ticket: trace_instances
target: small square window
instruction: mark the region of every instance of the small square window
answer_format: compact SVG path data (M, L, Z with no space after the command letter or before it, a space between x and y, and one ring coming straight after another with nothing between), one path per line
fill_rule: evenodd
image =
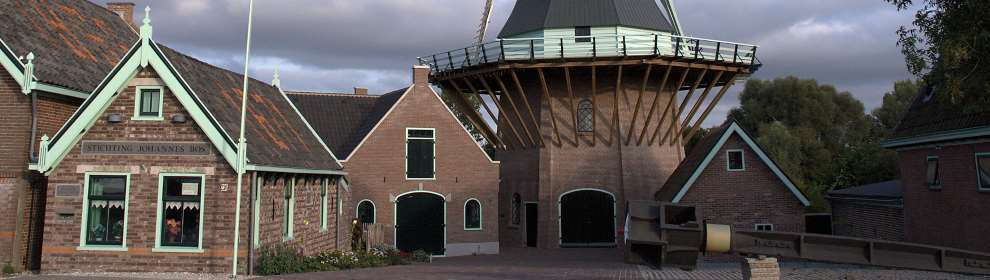
M727 159L727 169L730 171L741 171L745 170L744 153L742 150L729 150L726 155Z
M930 190L931 189L941 189L939 158L937 157L931 156L926 159L926 182Z
M979 154L976 156L977 164L977 171L979 179L979 190L984 191L990 191L990 153L983 154Z
M162 117L162 108L163 90L159 87L138 87L136 94L134 119L145 120L160 120Z
M755 230L758 231L773 231L773 225L771 224L756 224L755 226Z
M579 27L575 27L575 42L578 43L588 43L592 42L591 33L591 27L589 26L577 26Z

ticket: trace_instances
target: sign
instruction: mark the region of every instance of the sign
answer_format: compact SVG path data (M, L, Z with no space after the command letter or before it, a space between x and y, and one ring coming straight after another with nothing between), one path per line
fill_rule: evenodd
M201 142L167 142L115 141L83 141L81 149L83 155L147 155L170 156L203 156L211 154L211 147L209 143Z
M181 186L181 195L184 196L195 196L199 195L199 184L197 183L182 183Z

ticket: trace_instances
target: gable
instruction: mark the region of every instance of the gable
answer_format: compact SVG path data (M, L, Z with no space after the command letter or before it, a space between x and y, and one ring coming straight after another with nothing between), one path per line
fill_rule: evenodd
M393 106L406 92L408 88L404 88L379 96L347 94L299 92L291 92L287 95L294 105L334 153L346 159L356 147Z
M699 146L691 152L670 178L657 195L660 200L676 203L680 202L708 168L725 168L725 152L732 148L740 148L744 150L748 157L754 157L770 171L770 175L778 180L805 206L810 206L810 202L807 198L777 165L749 136L736 122L730 122L715 130L698 144ZM737 147L726 147L727 143L734 139ZM732 176L732 173L714 173L718 176ZM716 166L712 163L721 163L722 165ZM753 160L746 158L747 163Z

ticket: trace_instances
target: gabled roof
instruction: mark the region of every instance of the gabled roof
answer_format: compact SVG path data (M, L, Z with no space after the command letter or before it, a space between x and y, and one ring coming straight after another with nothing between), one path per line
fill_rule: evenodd
M771 171L792 193L803 205L810 206L810 202L801 191L779 167L749 135L733 120L729 120L719 127L715 128L705 137L699 141L668 179L664 185L656 194L656 199L676 203L680 201L717 154L722 147L733 135L737 135L761 160Z
M899 199L903 198L903 190L900 180L891 180L893 181L888 181L864 185L837 190L832 190L827 193L829 198L850 198L883 199Z
M390 110L403 96L409 88L404 88L381 95L365 95L330 93L296 92L286 92L289 98L335 154L346 160L359 144L386 115Z
M138 36L127 22L123 20L116 14L96 4L82 0L18 0L16 1L0 1L0 40L6 46L0 46L0 60L14 60L12 69L6 70L17 76L23 75L24 66L17 58L31 52L36 55L34 77L41 83L85 94L91 92L104 78L137 40Z
M947 98L939 97L940 91L931 87L922 87L919 93L895 130L893 136L884 143L884 147L893 148L904 146L970 138L990 136L990 108L978 111L965 111L958 105L948 104Z
M581 26L627 26L667 32L673 32L673 26L664 16L655 0L517 0L511 14L499 35L500 39L532 31L550 28L557 28Z
M142 37L87 99L66 124L43 149L41 159L36 168L44 172L57 165L65 155L117 96L116 94L141 67L152 67L177 98L231 166L236 166L237 146L232 136L239 134L242 75L210 65L158 44L150 39L151 27L147 25L142 28ZM341 167L331 152L308 126L305 121L279 89L251 78L246 129L248 170L296 173L341 174Z

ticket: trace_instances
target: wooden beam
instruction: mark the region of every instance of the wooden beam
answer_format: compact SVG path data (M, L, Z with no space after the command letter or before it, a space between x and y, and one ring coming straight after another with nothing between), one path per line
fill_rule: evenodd
M597 128L594 126L597 121L597 109L596 105L597 95L597 71L596 66L591 66L592 71L591 80L592 85L591 86L591 92L592 114L592 122L593 126L592 133L592 146L596 146L597 138Z
M613 113L612 124L610 130L610 139L609 144L610 146L616 142L616 140L622 140L620 139L615 139L617 135L621 134L621 131L619 129L619 116L618 111L619 95L622 88L621 84L622 80L623 66L619 64L616 85L614 92Z
M573 118L573 132L574 146L577 147L579 146L578 131L577 114L575 108L574 97L569 67L564 67L565 78L566 84L566 89L568 94L569 100L569 107L571 114Z
M682 102L678 108L676 112L676 116L671 121L670 127L667 131L664 136L658 145L662 146L666 144L666 140L670 137L672 133L680 133L681 127L676 126L679 124L681 115L689 102L694 92L698 87L706 74L708 70L704 68L690 89Z
M507 98L509 101L521 126L523 126L523 129L527 136L532 146L536 146L538 145L532 135L527 125L526 126L524 120L519 112L517 107L510 95L505 91L503 86L503 96ZM483 86L491 97L495 99L496 97L490 86L484 78L480 78L481 82ZM499 105L500 110L502 110L503 106ZM496 101L498 105L502 102ZM507 116L507 121L510 121ZM504 114L508 116L508 113Z
M735 82L736 74L733 74L730 78L718 93L715 97L713 101L708 105L706 109L695 123L687 135L684 139L689 141L699 129L703 122L707 117L729 89L733 86Z
M659 135L662 130L664 122L667 118L670 111L672 116L676 111L671 112L673 110L677 110L676 105L678 101L677 97L680 90L686 80L687 76L691 70L690 68L685 68L673 92L672 96L667 105L664 111L661 115L661 119L659 121L656 129L649 142L649 145L652 145ZM677 120L673 120L674 122Z
M542 87L544 98L547 102L548 106L548 112L550 115L556 141L557 144L562 144L560 138L559 132L555 116L553 110L553 103L551 97L550 91L547 84L546 80L545 75L542 69L537 69L540 80Z
M632 137L636 122L638 118L639 109L641 105L644 93L645 93L653 66L652 64L649 64L644 74L643 79L632 117L627 134L625 145L629 146Z
M513 134L520 145L521 148L526 148L526 144L523 140L519 132L512 123L504 109L498 101L494 96L492 92L488 91L488 93L497 107L501 116L509 126ZM464 80L472 91L479 95L480 99L480 92L478 92L469 79L465 78Z
M455 81L451 80L447 82L455 89L455 94L451 95L458 101L464 109L462 109L466 112L470 112L470 116L473 116L476 120L482 126L475 126L481 129L487 130L487 133L491 135L493 139L497 140L497 142L493 142L497 149L500 145L504 151L505 150L509 149L505 142L498 136L497 132L490 127L484 120L476 110L470 106L470 104L463 95L463 91L461 89L456 83ZM484 102L481 99L480 102Z
M495 142L490 128L485 123L485 127L482 127L475 118L476 111L470 108L464 108L468 105L462 103L463 99L458 93L453 93L452 96L453 106L455 106L457 110L462 112L469 121L482 135L487 142L497 149L502 145L498 142ZM448 94L452 90L457 90L448 86L443 86L444 94Z
M489 117L491 117L496 126L498 126L498 116L496 116L492 108L488 107L488 103L486 103L484 98L481 98L481 93L478 93L478 89L473 86L475 85L471 83L471 81L466 78L461 78L471 91L474 95L478 97L478 103L481 103L481 107L485 107L485 112L487 112ZM517 148L516 144L514 144L510 141L503 141L506 139L498 138L503 140L502 143L513 148ZM496 133L505 132L500 126Z
M693 118L697 111L710 93L713 88L717 84L724 72L725 71L719 71L714 78L709 84L706 88L702 94L695 103L691 110L682 123L681 127L686 127L690 122Z
M541 146L545 146L544 142L540 123L537 119L535 114L528 100L528 98L514 70L509 70L512 77L516 87L526 107L538 133L537 133L539 141ZM499 76L496 75L496 79L500 85L504 86Z
M657 89L653 104L651 106L646 118L642 132L641 132L636 145L641 145L643 141L645 135L648 131L654 114L661 98L664 90L667 84L669 76L672 70L673 66L669 65L666 70Z

